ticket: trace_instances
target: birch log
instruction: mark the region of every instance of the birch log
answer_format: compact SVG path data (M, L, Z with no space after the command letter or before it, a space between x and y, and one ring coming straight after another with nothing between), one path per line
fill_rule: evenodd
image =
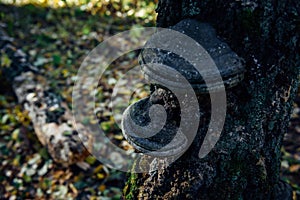
M39 140L48 150L53 159L64 166L68 166L77 163L81 163L81 167L85 168L88 165L82 165L82 161L88 156L92 149L93 136L89 134L89 130L82 125L84 124L75 123L71 112L63 98L50 87L47 82L47 78L43 75L29 63L25 53L16 47L13 39L7 36L3 27L0 26L0 53L1 57L5 57L10 62L4 62L2 58L0 62L2 72L11 83L14 91L20 104L22 104L24 109L28 111L30 117L36 134Z

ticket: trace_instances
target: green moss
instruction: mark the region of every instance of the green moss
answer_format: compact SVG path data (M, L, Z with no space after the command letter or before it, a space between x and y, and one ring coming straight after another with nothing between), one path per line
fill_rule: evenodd
M131 173L129 178L127 182L125 188L124 186L123 193L124 195L126 200L129 200L136 199L137 191L138 188L136 183L138 178L138 175L135 173Z

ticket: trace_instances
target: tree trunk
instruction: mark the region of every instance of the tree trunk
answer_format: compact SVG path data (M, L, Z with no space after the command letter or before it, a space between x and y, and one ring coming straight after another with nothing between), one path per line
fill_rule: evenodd
M200 125L194 142L186 153L169 166L152 173L136 174L131 174L124 190L124 198L129 199L277 199L292 199L292 193L289 185L280 180L280 167L281 149L283 137L287 130L293 100L296 94L300 61L299 50L299 44L300 23L299 19L300 5L299 1L295 0L288 1L284 0L242 1L231 0L227 1L213 0L198 1L194 0L182 0L178 1L166 0L160 0L157 10L158 14L157 26L168 27L173 25L185 18L192 18L212 24L218 33L240 57L244 58L246 68L245 79L236 87L227 91L227 114L224 128L220 139L212 151L203 159L198 158L198 153L201 146L199 139L203 138L207 124Z

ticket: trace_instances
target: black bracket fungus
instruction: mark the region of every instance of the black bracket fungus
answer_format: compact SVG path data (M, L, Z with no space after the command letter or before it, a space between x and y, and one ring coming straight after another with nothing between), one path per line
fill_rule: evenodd
M208 99L207 91L214 92L218 92L220 88L227 89L234 87L243 80L245 70L242 59L234 52L230 48L227 44L219 39L214 29L210 24L202 23L192 19L185 19L170 28L183 34L191 38L203 47L211 58L218 70L212 70L210 66L205 67L204 72L207 79L204 80L200 73L193 65L181 56L171 52L157 48L148 48L154 46L151 44L159 41L159 36L155 34L149 39L139 57L139 61L141 69L145 76L152 80L156 80L159 83L164 83L167 85L154 84L154 91L151 91L150 98L143 99L133 104L128 108L123 117L123 133L126 139L138 150L145 153L153 151L152 155L158 156L173 155L179 154L185 144L187 139L184 134L178 130L178 125L180 121L180 110L178 100L169 87L185 91L186 89L182 83L169 74L170 70L160 66L167 66L179 72L189 83L198 97ZM136 137L145 134L143 128L147 126L150 122L149 113L150 107L158 103L163 106L167 114L167 118L166 123L163 127L156 135L152 135L148 137ZM158 150L168 144L172 139L176 141L171 147L164 150L165 154ZM209 86L209 91L205 81L206 80L212 80L213 84ZM180 52L187 50L182 47L178 46ZM222 77L221 81L217 80L218 75ZM198 60L203 56L200 51ZM180 133L176 138L176 132ZM156 64L160 65L157 68ZM134 128L137 126L141 128Z

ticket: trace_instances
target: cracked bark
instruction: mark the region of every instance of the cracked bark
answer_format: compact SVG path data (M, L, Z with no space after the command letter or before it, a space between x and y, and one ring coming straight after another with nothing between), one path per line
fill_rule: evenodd
M124 190L124 198L129 199L279 199L292 199L291 189L289 185L280 180L280 164L282 140L287 130L293 100L296 94L300 62L299 36L300 30L299 13L300 1L270 0L254 1L186 0L176 1L160 0L157 9L158 15L157 26L168 27L175 24L185 18L193 18L203 22L211 23L217 31L219 36L226 41L235 52L245 60L246 71L245 78L241 84L234 88L227 91L227 99L228 105L225 125L220 139L214 149L203 159L198 159L198 153L207 123L205 119L200 124L197 137L188 151L179 159L170 166L150 174L131 174ZM208 117L210 111L207 106L205 112Z

